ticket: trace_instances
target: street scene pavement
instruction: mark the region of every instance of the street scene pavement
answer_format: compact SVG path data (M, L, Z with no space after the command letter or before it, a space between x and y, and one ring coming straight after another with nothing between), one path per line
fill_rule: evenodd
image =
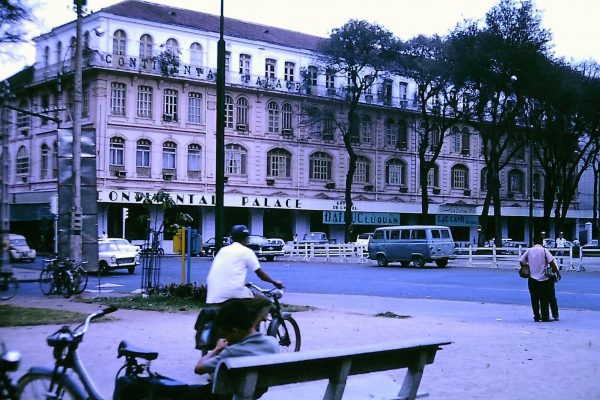
M561 308L560 322L533 323L530 308L527 304L500 304L472 301L458 301L294 292L288 291L283 298L284 303L311 306L314 310L294 313L302 332L302 350L325 349L424 338L439 338L453 342L437 354L435 362L425 368L419 393L427 393L433 399L600 399L600 312L581 308ZM155 371L188 383L201 383L206 377L193 375L193 366L201 354L194 347L194 333L195 312L168 313L126 310L119 310L104 321L92 324L80 348L80 356L104 397L110 399L114 385L114 377L122 362L115 357L118 343L124 339L143 347L159 352L159 359L152 363ZM33 365L52 365L51 349L45 343L46 336L56 330L57 326L0 328L0 338L9 348L19 350L23 357L17 378ZM403 370L349 377L344 399L390 399L399 391L404 374ZM7 304L91 312L101 307L58 297L20 293ZM321 399L327 382L317 382L271 388L261 399ZM389 318L376 315L381 313L397 317ZM88 292L85 297L95 296Z

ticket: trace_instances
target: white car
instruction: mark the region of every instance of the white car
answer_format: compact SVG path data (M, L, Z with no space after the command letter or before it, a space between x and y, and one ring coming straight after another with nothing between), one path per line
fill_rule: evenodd
M8 249L10 261L14 262L19 261L27 261L31 262L35 261L36 257L36 251L28 246L25 236L14 234L8 234Z
M129 274L133 274L137 265L139 265L139 256L138 252L130 248L122 248L117 244L109 240L100 240L98 243L98 250L99 262L98 267L100 272L108 272L117 269L127 269Z
M120 248L124 250L127 249L132 250L138 253L142 250L140 246L131 244L127 239L121 238L104 238L98 240L107 241L117 244Z

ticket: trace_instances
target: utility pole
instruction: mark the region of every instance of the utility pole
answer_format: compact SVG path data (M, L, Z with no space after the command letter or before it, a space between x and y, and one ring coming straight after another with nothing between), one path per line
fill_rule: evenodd
M9 264L8 250L9 214L8 192L9 186L8 181L9 173L9 157L8 146L9 140L8 136L9 134L7 121L3 119L6 117L4 104L10 93L10 89L6 80L0 84L0 119L0 133L2 150L1 154L0 177L0 272L4 272L4 268Z
M224 136L225 122L224 118L225 104L225 51L224 28L224 0L221 0L220 23L220 37L218 43L217 78L216 84L217 88L216 133L216 170L215 201L215 255L222 246L224 233L224 171Z
M77 15L76 22L75 65L74 99L73 131L73 157L72 161L73 177L72 186L73 204L71 212L70 258L73 260L82 260L82 233L83 225L81 201L81 124L82 102L82 8L85 4L87 0L74 0Z

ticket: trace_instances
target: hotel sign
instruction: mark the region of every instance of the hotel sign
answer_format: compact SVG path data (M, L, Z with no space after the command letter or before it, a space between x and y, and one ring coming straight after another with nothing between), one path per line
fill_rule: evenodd
M357 225L377 225L379 226L400 225L400 214L396 213L386 213L364 212L360 212L352 211L352 224ZM344 211L323 211L323 224L344 224L345 222Z

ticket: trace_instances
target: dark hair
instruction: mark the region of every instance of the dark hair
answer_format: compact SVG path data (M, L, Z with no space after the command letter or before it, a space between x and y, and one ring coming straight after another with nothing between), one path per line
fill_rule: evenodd
M534 233L533 242L535 244L543 244L543 237L540 233L536 233L535 235Z
M271 302L269 300L260 298L252 298L248 299L231 299L225 302L218 312L215 322L218 328L224 330L230 330L236 328L244 330L249 329L254 325L258 317L266 308L271 306Z

